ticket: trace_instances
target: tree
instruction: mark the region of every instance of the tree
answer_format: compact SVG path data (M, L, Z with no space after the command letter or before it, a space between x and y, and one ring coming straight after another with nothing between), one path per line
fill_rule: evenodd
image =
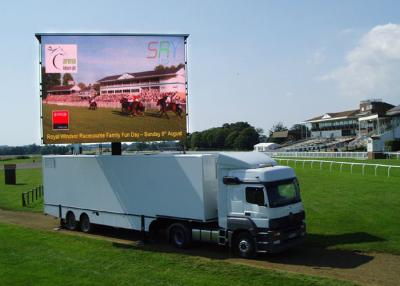
M81 90L86 88L86 85L84 83L80 82L79 84L78 82L78 85Z
M49 88L53 86L57 86L61 85L61 74L59 73L46 73L45 71L45 67L42 67L42 73L41 71L42 77L42 96L44 100L47 96L47 92Z
M62 81L62 85L66 86L67 84L68 86L70 81L74 81L73 76L69 73L65 73L64 75L63 73Z
M259 141L262 142L267 142L267 138L268 139L266 135L264 134L264 130L261 128L256 128L256 131L259 135Z
M96 83L92 85L92 87L96 92L96 94L100 94L100 84L98 83Z
M255 147L253 146L259 143L259 135L253 127L249 127L241 131L239 135L235 140L233 145L234 149L241 150L251 150Z
M202 142L202 134L199 132L195 132L191 134L190 139L190 147L195 150L201 148Z
M290 129L290 134L296 141L299 140L303 139L306 137L310 137L311 134L309 129L307 126L299 124L294 124Z
M233 149L234 148L234 144L236 139L239 135L239 133L238 131L234 131L230 133L229 134L226 138L225 141L225 148L229 149Z
M162 71L171 71L182 68L183 67L184 69L185 65L181 63L176 66L172 65L173 66L165 66L161 64L155 67L154 70L155 71L161 72Z

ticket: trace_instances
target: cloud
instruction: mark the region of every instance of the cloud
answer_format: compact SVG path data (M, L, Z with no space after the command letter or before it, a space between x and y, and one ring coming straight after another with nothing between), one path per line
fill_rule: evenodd
M343 95L361 98L383 98L386 100L394 99L399 100L400 90L400 25L396 24L377 25L363 36L356 47L347 53L346 58L346 64L321 77L324 80L330 80L337 83L340 91Z
M346 28L344 29L340 31L339 30L338 36L340 37L344 37L350 35L351 35L356 31L352 28Z
M323 48L315 50L310 59L308 62L309 63L315 65L319 65L325 62L326 58L325 52L325 48Z

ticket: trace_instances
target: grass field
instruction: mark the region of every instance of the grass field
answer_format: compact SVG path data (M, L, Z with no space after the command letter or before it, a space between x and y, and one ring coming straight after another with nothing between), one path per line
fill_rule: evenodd
M41 212L43 208L41 201L34 203L28 207L22 207L21 193L29 190L42 184L42 173L41 169L23 169L19 170L17 169L16 173L17 181L17 185L5 185L4 180L4 173L2 170L0 173L0 208L14 210Z
M354 174L345 171L341 173L337 170L320 170L316 168L312 169L306 165L304 169L300 166L294 167L301 185L303 202L306 210L309 238L307 243L321 247L349 249L354 250L386 252L400 255L400 178L395 177L387 178L384 174L381 176ZM29 208L22 208L21 203L21 193L41 184L41 170L37 169L30 170L17 170L18 186L4 186L4 174L0 171L0 208L41 212L42 208L40 203L36 204Z
M9 225L0 224L0 284L5 285L165 285L244 285L249 286L258 285L354 285L347 282L276 271L259 269L252 267L228 264L224 262L172 253L163 253L123 246L109 242L54 233L42 232Z
M306 219L309 235L307 243L324 247L347 249L355 250L384 252L400 254L400 178L389 178L378 176L333 172L322 170L296 168L296 173L300 181L302 197L306 212Z
M44 134L58 134L62 133L69 134L77 134L81 132L89 134L101 133L105 131L110 133L133 132L138 132L144 130L150 132L177 131L181 131L186 135L186 119L184 113L181 118L172 112L168 112L169 118L164 117L160 118L156 110L147 110L144 116L137 116L133 117L122 114L120 109L99 108L94 111L84 107L59 106L53 105L49 105L43 104L43 111ZM69 130L65 130L52 131L52 110L70 110L70 115ZM160 138L154 137L140 137L139 139L143 141L149 140L156 141ZM83 142L98 142L99 140L94 140L87 139ZM166 137L172 140L177 140L173 137ZM48 144L53 142L47 140ZM128 137L125 141L130 141ZM69 142L67 139L62 141ZM106 140L100 140L101 141L108 141Z
M41 162L42 158L43 157L39 155L36 155L32 156L27 156L30 158L21 158L23 159L16 158L19 156L1 157L0 160L0 166L1 166L5 164L13 164L26 163Z

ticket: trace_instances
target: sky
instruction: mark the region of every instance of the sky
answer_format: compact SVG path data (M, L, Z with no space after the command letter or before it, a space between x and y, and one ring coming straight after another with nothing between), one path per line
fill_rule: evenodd
M163 1L148 0L144 1L21 1L0 1L0 31L2 35L0 49L0 82L2 86L0 96L0 145L11 145L40 144L39 51L39 46L34 33L162 33L190 34L188 40L189 132L202 130L229 122L246 121L256 127L269 130L274 123L281 122L288 126L325 113L357 108L360 100L378 98L395 105L400 105L400 1L194 1L175 0Z
M85 85L94 84L99 80L107 76L129 73L148 71L154 70L157 65L172 66L176 66L180 64L185 64L185 50L184 37L160 36L86 36L59 36L41 35L42 51L42 65L46 67L46 54L53 54L49 51L46 52L46 47L54 49L64 44L76 46L77 52L78 67L77 72L72 73L75 83L83 82ZM161 49L163 51L157 55L154 53ZM48 59L53 58L49 55Z

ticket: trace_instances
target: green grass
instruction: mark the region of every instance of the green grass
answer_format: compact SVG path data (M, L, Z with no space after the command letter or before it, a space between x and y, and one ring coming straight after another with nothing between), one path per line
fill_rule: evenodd
M181 119L172 112L168 112L169 118L164 117L160 118L156 110L146 110L145 116L137 116L133 117L122 115L120 109L100 108L94 111L84 107L59 106L43 104L44 128L44 134L79 134L77 133L93 134L107 132L111 133L132 132L138 132L145 130L149 132L178 131L182 131L184 136L186 135L186 119L184 113ZM69 118L70 116L69 130L65 130L52 131L52 110L70 110ZM156 141L161 139L157 137L142 137L133 139L136 141ZM82 142L90 143L91 142L99 142L100 139L86 139ZM127 138L113 141L132 141L131 137ZM173 140L181 139L169 135L168 139ZM100 141L111 141L116 138L108 138ZM61 140L66 143L73 143L72 140ZM54 142L45 138L46 143L56 143Z
M308 243L314 246L355 250L385 252L400 254L400 178L395 177L387 178L384 174L377 176L369 175L351 174L345 170L341 173L337 170L320 170L316 168L312 169L307 164L304 169L298 165L295 169L301 185L303 202L305 206L309 236ZM41 184L41 170L36 168L31 170L17 170L17 180L23 185L5 186L3 175L0 171L0 208L40 212L43 208L40 202L29 208L22 208L21 203L21 193Z
M119 246L110 242L27 229L9 225L0 224L0 284L5 285L165 285L250 285L354 285L348 282L289 273L281 271L265 270L252 267L231 264L224 262L173 253L165 253L125 246Z
M32 155L34 156L29 156L29 158L18 159L17 156L8 157L4 157L0 156L0 166L6 164L13 164L26 163L41 162L42 158L42 156L38 155Z
M306 220L310 236L307 243L319 246L355 250L384 252L400 254L400 178L388 178L380 176L375 176L333 172L298 167L294 169L300 181L302 198L306 212Z
M17 181L17 185L5 185L4 180L4 171L0 171L0 208L5 209L16 210L29 211L40 212L43 210L42 201L40 200L27 207L22 207L22 203L21 196L22 192L28 191L42 184L42 169L23 169L19 170L17 169L16 173Z

